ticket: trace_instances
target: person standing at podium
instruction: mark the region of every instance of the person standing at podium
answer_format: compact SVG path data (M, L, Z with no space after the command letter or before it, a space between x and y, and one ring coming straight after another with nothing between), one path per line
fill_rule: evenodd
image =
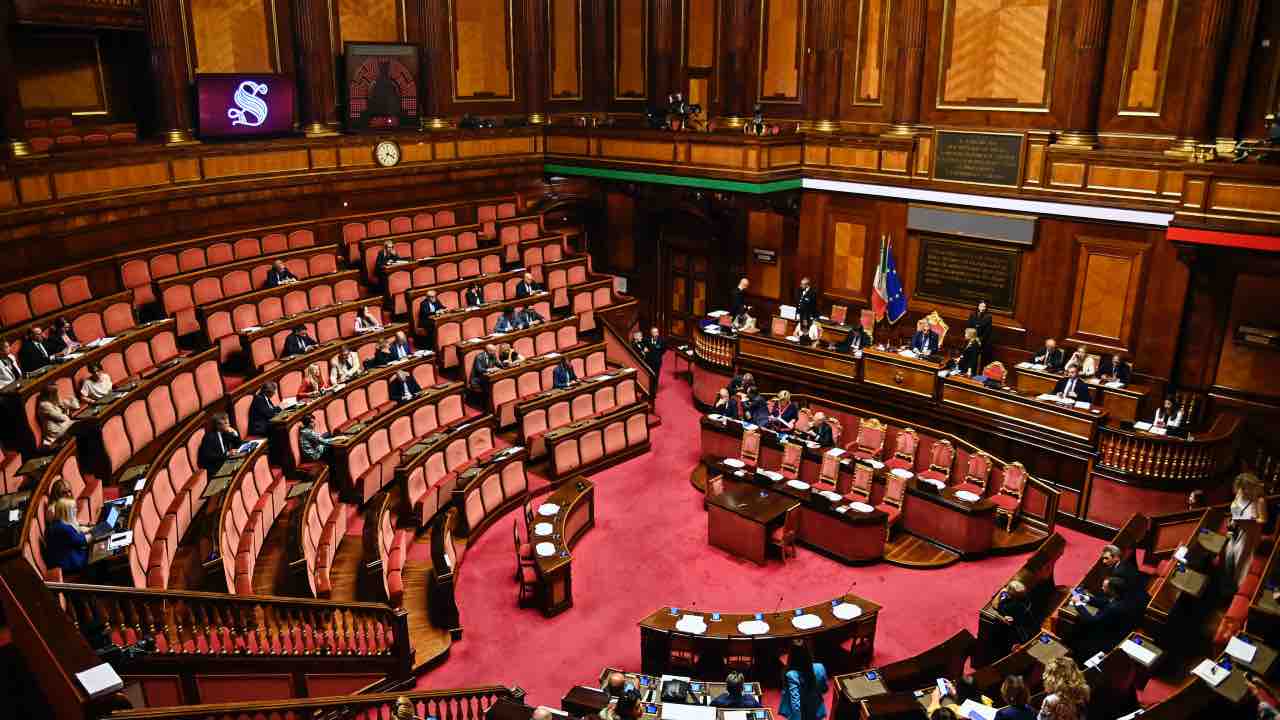
M737 317L747 306L746 293L750 284L748 278L744 277L739 280L737 287L732 292L730 312L732 317Z
M993 321L985 300L979 300L974 312L970 314L965 327L974 330L979 343L979 350L978 365L982 366L991 355L990 343Z
M811 321L817 316L817 294L815 289L811 285L811 280L807 277L803 277L800 282L800 286L798 292L796 305L798 320L802 322Z
M938 335L931 329L927 320L922 319L918 321L916 331L913 335L911 343L911 350L918 355L925 356L930 356L936 353L938 349Z

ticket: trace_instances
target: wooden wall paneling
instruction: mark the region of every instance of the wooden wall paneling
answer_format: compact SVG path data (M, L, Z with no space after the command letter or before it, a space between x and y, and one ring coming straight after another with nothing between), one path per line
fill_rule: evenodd
M1235 331L1241 324L1272 328L1276 326L1275 309L1280 303L1280 285L1273 274L1246 272L1236 274L1230 302L1230 312L1225 329L1214 384L1223 389L1248 395L1261 395L1272 399L1280 397L1280 386L1275 380L1280 374L1280 352L1248 346L1235 341Z
M641 111L648 100L649 84L649 54L650 12L651 0L611 0L610 6L611 14L610 24L612 83L611 103L625 103L620 107L634 112Z
M549 63L549 47L548 34L549 0L522 0L521 10L524 20L521 24L521 43L523 50L519 64L525 80L523 99L524 108L530 122L536 124L548 122L544 112L550 68Z
M192 142L193 114L189 89L192 78L193 61L184 7L172 0L145 0L145 14L154 92L157 124L164 133L166 141L172 145Z
M636 204L633 196L620 192L607 192L605 198L608 239L606 250L607 254L607 264L610 269L626 272L633 272L636 268L636 239L635 234Z
M334 20L329 0L293 0L293 33L298 59L297 67L300 119L304 131L308 136L315 137L335 134L338 126L337 104L338 100L336 61L338 44L334 35Z
M682 7L680 0L649 0L650 27L648 48L650 69L648 96L660 104L670 95L684 88L682 64L680 54L682 35L681 15Z
M278 21L274 0L186 0L195 50L195 68L198 73L271 72L278 70L280 65L276 40L278 33Z
M451 68L454 103L507 101L514 102L516 95L516 61L514 28L515 12L512 0L450 0L450 34L453 58Z
M925 70L929 41L928 31L933 22L926 0L900 0L894 3L894 14L890 20L897 43L896 55L897 60L895 78L892 108L892 116L895 129L900 132L908 131L919 123L922 111L923 92L927 74Z
M1146 282L1139 303L1132 359L1136 371L1151 378L1166 382L1174 377L1174 367L1180 348L1199 345L1201 340L1192 335L1184 335L1180 330L1180 321L1187 303L1190 273L1186 263L1180 259L1178 249L1168 241L1163 231L1146 229L1124 228L1125 235L1136 241L1146 241L1150 248L1147 258L1146 277L1151 279Z
M896 56L902 38L899 32L893 32L901 11L892 0L857 0L846 5L841 25L844 38L842 57L841 86L839 95L840 117L847 120L879 122L889 122L892 118L892 101L895 96L894 71L898 64Z
M14 38L15 71L18 88L18 101L28 117L81 114L108 115L111 111L107 88L107 75L99 38L93 33L69 31L18 33Z
M1258 38L1275 38L1280 36L1280 3L1261 1L1257 12L1255 40L1247 49L1249 59L1244 84L1239 93L1242 97L1240 108L1237 114L1239 126L1238 134L1244 138L1259 138L1266 136L1265 117L1280 105L1277 101L1280 90L1280 43L1273 41L1264 45ZM1231 73L1235 68L1230 68L1228 78L1224 84L1224 106L1231 102L1225 98L1237 85L1231 82ZM1234 49L1243 45L1233 40L1232 64L1238 62ZM1255 0L1242 0L1241 13L1245 13L1247 6Z
M1106 58L1105 50L1108 34L1111 0L1079 0L1076 5L1075 27L1070 39L1063 37L1074 66L1069 83L1069 92L1063 112L1065 130L1060 134L1058 142L1071 145L1093 147L1097 144L1098 111L1102 93L1101 80Z
M417 16L421 41L420 49L421 71L424 86L421 91L423 123L424 127L438 127L446 125L445 115L451 107L452 79L450 70L452 59L451 38L448 5L448 0L416 0Z
M1226 76L1224 77L1216 127L1217 144L1220 152L1224 152L1233 145L1235 140L1241 137L1242 118L1241 113L1246 97L1250 92L1249 83L1251 77L1257 77L1258 68L1251 66L1251 59L1254 52L1262 0L1239 0L1232 23L1227 60ZM1268 49L1273 43L1267 42Z
M579 102L584 99L583 52L584 23L586 19L584 15L583 0L547 0L547 48L548 52L547 91L547 100L552 103Z
M1133 5L1126 34L1118 113L1126 115L1159 115L1164 104L1168 66L1173 49L1174 29L1179 7L1179 0L1136 0Z
M846 300L857 300L867 297L868 288L864 288L865 265L869 262L874 265L877 257L878 238L872 238L874 223L863 216L833 211L826 219L827 239L824 255L826 260L826 267L823 274L826 281L825 292L829 296Z
M766 298L777 302L785 302L783 292L782 279L784 217L776 213L760 210L747 211L747 239L746 258L747 276L751 283L751 294ZM774 263L758 262L753 251L757 249L773 251ZM763 322L764 318L759 312L755 312L758 322Z
M1223 61L1234 0L1201 0L1198 14L1194 19L1192 41L1186 54L1190 61L1190 79L1184 99L1185 104L1180 130L1179 145L1188 152L1201 142L1212 141L1216 125L1216 110L1214 106L1224 75Z
M720 10L721 0L683 0L681 16L682 24L682 46L681 59L683 66L685 94L690 103L700 105L703 109L703 120L710 118L713 111L712 103L718 91L714 81L720 34Z
M822 131L835 131L838 127L841 82L842 58L845 51L845 36L841 31L847 11L845 0L809 0L806 25L807 29L804 70L802 83L807 90L806 113L816 129Z
M348 42L378 42L393 43L405 41L407 33L405 0L336 0L334 3L338 30L339 46ZM483 0L472 0L477 3Z
M757 73L757 64L754 60L755 40L758 33L757 19L759 8L757 3L746 0L721 3L721 44L716 79L715 115L736 119L749 118L757 94L755 80Z
M1139 310L1138 303L1142 295L1147 251L1147 244L1113 238L1081 235L1076 237L1077 259L1075 270L1075 287L1071 303L1070 342L1079 342L1132 352L1135 323Z
M0 2L0 132L6 137L11 153L15 158L24 156L30 153L30 147L24 139L25 131L13 45L17 37L12 21L14 12L13 3Z
M939 108L994 110L1013 109L1043 111L1048 109L1060 28L1060 0L1027 0L1014 4L998 0L946 0L943 4L942 33L937 100Z
M788 117L800 117L803 113L808 4L805 0L759 0L759 26L756 43L757 61L757 95L767 114Z

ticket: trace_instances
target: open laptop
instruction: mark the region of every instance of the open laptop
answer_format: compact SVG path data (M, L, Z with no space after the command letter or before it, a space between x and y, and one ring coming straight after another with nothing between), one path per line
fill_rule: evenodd
M114 502L104 505L103 512L99 521L91 530L91 536L93 543L109 537L114 532L122 514L122 503Z

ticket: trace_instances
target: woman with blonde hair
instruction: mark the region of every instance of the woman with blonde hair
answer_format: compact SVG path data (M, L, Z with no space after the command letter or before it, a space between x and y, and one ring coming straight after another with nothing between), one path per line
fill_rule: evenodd
M40 423L45 446L50 447L59 443L75 422L70 413L79 409L79 402L73 397L62 398L56 384L50 383L43 388L37 406L37 418Z
M1089 700L1090 690L1085 678L1072 658L1064 656L1052 660L1046 667L1043 673L1043 685L1046 695L1042 702L1037 720L1082 720L1085 716L1085 710Z
M1266 504L1263 497L1265 489L1263 483L1255 474L1246 472L1236 476L1234 483L1235 496L1230 506L1229 541L1224 559L1223 579L1231 584L1228 588L1233 594L1246 577L1254 553L1259 543L1263 527L1266 522Z
M50 568L59 568L65 573L77 573L85 569L88 563L89 553L88 535L78 524L75 500L68 497L56 499L52 504L50 510L51 519L46 528L44 537L46 565Z
M323 374L319 363L311 363L305 368L302 382L299 389L299 394L306 396L318 394L327 388L327 384Z

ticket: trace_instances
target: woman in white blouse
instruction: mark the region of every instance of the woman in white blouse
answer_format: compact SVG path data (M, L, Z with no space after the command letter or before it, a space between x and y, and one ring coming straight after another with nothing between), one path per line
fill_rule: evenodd
M355 350L349 347L343 347L330 363L330 385L336 385L348 382L362 373L363 369L360 359Z
M1255 551L1260 541L1263 527L1266 522L1266 504L1264 498L1264 484L1254 473L1241 473L1234 481L1235 496L1230 506L1229 541L1224 560L1223 577L1227 583L1235 583L1228 588L1235 592L1246 577Z
M374 318L368 306L362 306L355 319L355 331L359 333L377 331L383 328L376 318Z
M88 365L89 373L82 383L80 389L80 395L82 399L91 404L103 401L112 393L113 383L109 374L105 372L100 363L95 362Z
M70 414L79 408L79 402L73 397L61 398L57 386L51 383L45 386L41 393L37 408L37 418L40 423L43 436L43 441L46 446L52 446L58 443L70 429L76 420Z

